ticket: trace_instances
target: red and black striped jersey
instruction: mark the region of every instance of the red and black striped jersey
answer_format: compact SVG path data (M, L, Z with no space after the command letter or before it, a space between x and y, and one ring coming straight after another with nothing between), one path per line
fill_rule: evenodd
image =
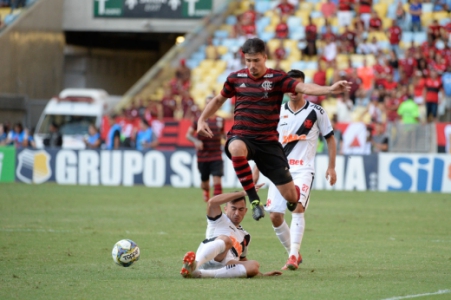
M295 88L298 82L294 79L287 76L285 72L268 68L265 74L259 78L254 78L249 72L247 68L230 74L225 83L221 95L227 98L231 98L235 95L234 123L227 136L241 136L257 140L274 141L278 141L278 136L277 127L279 120L279 115L284 93L291 92L295 92Z
M206 121L214 136L211 138L201 135L196 136L203 144L203 150L197 150L197 158L198 162L206 162L222 160L222 155L221 140L224 135L224 119L217 116L215 116L210 118ZM197 131L197 119L192 126L195 131Z

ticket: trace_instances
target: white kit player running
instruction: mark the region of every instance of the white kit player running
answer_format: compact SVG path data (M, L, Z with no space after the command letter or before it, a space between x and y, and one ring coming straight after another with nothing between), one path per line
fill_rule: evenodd
M281 106L280 119L278 126L279 140L283 147L290 167L290 172L296 185L300 187L301 192L300 203L292 213L291 228L286 224L284 217L287 202L274 185L270 182L265 210L270 213L270 217L277 237L287 251L289 257L283 269L296 270L302 261L300 249L305 227L304 212L308 206L315 172L314 163L319 136L323 135L327 142L329 157L329 164L326 173L326 177L331 185L335 185L336 179L335 165L336 151L336 144L332 126L327 114L321 106L306 101L301 93L289 93L290 101ZM303 82L305 77L304 73L298 70L292 70L286 74L291 77ZM259 170L254 168L254 182L258 181Z
M223 278L246 277L253 277L259 275L268 276L281 275L280 271L274 271L263 274L259 272L259 263L254 260L247 260L246 256L248 247L251 239L249 234L240 225L247 211L245 196L246 192L242 191L218 195L208 200L207 211L207 226L206 239L199 246L196 253L190 251L186 253L183 259L184 264L180 273L185 278ZM221 204L226 204L224 208L225 214L221 210ZM257 190L263 185L256 185Z

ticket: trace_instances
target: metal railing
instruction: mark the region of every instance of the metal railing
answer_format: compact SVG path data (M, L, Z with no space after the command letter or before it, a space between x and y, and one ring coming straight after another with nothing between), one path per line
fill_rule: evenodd
M427 124L394 124L392 123L387 126L387 133L389 137L389 152L402 153L425 153L436 152L435 133L435 128L433 123Z

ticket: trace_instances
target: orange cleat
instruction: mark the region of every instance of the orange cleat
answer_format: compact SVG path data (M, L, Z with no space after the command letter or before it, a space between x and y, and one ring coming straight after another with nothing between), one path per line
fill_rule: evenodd
M194 252L191 251L186 253L183 259L184 264L180 272L181 275L185 278L190 278L197 277L197 273L196 271L197 265L195 259L196 256Z

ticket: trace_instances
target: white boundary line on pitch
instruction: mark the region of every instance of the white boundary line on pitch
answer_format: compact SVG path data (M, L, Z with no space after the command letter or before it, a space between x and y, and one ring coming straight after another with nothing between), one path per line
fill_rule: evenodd
M420 297L427 296L444 294L451 293L451 290L445 289L447 290L441 290L437 291L437 292L420 294L403 296L394 297L383 299L384 300L392 300L407 299Z

